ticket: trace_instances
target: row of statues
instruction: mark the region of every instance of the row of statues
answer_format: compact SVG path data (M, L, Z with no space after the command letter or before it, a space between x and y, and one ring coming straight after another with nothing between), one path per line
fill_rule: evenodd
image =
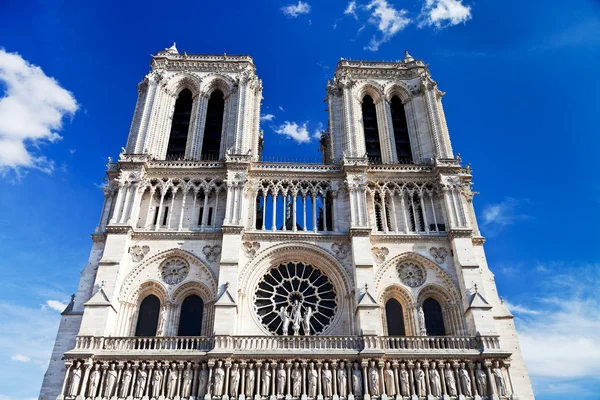
M285 306L281 306L279 314L282 322L282 335L286 337L289 333L289 327L292 326L293 333L294 337L299 335L301 324L305 335L306 336L310 336L311 332L311 328L310 321L314 313L312 307L308 306L303 314L302 311L302 305L297 301L295 301L292 307L291 313L288 313Z
M272 396L276 398L312 398L316 399L341 398L394 397L398 399L412 396L421 397L432 396L439 399L443 396L472 398L476 396L486 397L492 395L507 396L513 392L509 389L508 364L501 365L499 361L482 363L458 362L453 363L380 361L358 362L343 361L323 362L269 362L255 361L225 363L220 360L213 363L194 364L190 362L93 363L76 361L69 368L63 389L63 399L177 399L203 398L207 400L225 398L252 398L259 399Z

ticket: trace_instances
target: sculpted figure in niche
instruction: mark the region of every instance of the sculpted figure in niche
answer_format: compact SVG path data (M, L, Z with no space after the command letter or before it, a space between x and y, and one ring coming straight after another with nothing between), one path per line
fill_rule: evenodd
M255 375L254 364L250 363L247 370L246 371L246 397L250 398L252 397L254 393L255 379Z
M311 331L311 328L310 321L314 313L311 307L309 306L306 311L303 318L303 327L305 336L309 336Z
M420 363L416 362L416 367L414 371L415 377L415 390L417 394L417 396L422 397L426 396L427 395L426 390L426 384L425 373L420 367Z
M208 374L207 365L203 363L199 374L198 396L199 397L204 397L207 393L208 387L207 389L208 381Z
M78 394L80 384L82 375L81 365L81 361L76 361L75 365L72 370L70 384L68 392L68 396L77 396Z
M294 335L298 335L299 330L302 317L301 316L301 306L298 301L296 299L293 305L291 315L293 327Z
M292 396L297 397L301 396L302 392L302 372L299 367L299 363L295 361L294 366L294 367L291 372L292 386Z
M277 382L277 395L281 395L282 397L285 393L286 381L286 371L285 371L283 363L280 363L277 372L276 378Z
M222 396L223 392L223 385L224 381L225 373L222 367L222 361L217 361L217 364L214 370L214 379L213 383L214 393L211 393L215 396Z
M317 388L318 374L314 367L314 363L311 362L310 365L307 378L308 384L308 397L316 397L317 392Z
M111 364L106 376L105 386L104 393L104 397L110 398L113 395L117 378L117 372L115 369L115 363Z
M343 397L347 396L347 373L345 369L345 365L343 361L339 363L339 367L337 370L337 376L338 394Z
M148 372L146 368L146 363L142 363L139 370L137 371L135 388L133 397L140 398L144 395L144 391L146 386L148 376Z
M269 363L265 363L264 369L261 377L262 383L262 395L264 396L268 396L269 394L269 388L272 374L270 369L269 367Z
M386 393L389 396L394 396L396 395L396 391L394 375L394 371L392 370L389 362L387 362L386 367L384 371L384 381L385 385Z
M401 366L399 378L400 382L400 388L402 396L409 396L410 384L408 371L405 368L405 364L403 363L402 362Z
M332 395L332 372L329 368L328 362L324 363L324 368L322 372L322 389L324 397L331 397Z
M358 366L357 362L354 363L354 367L352 370L352 388L354 396L362 396L363 394L363 385L361 372Z
M99 369L100 364L95 364L92 371L90 375L88 389L88 397L94 398L97 394L98 385L100 381L101 373Z
M234 398L238 396L238 391L240 379L240 372L237 363L234 363L230 372L230 387L229 394L231 398Z
M477 385L478 386L479 394L482 396L487 396L488 392L487 385L487 377L486 373L482 368L481 370L481 365L482 364L478 363L476 373L475 373Z
M419 327L420 331L419 331L421 336L427 336L427 332L425 322L425 315L423 310L422 307L418 307L418 311Z
M368 375L369 377L369 390L371 395L375 396L380 394L380 386L378 370L376 366L375 365L375 361L371 361Z
M160 396L163 377L163 372L161 367L161 363L158 363L155 369L154 370L152 378L152 396L150 397L155 397L156 399L159 395Z
M462 363L461 368L459 372L460 383L462 387L462 391L464 395L468 397L472 396L472 390L471 385L472 383L467 370L464 363Z
M451 396L456 396L457 394L457 390L456 383L453 371L451 369L451 365L447 362L446 367L444 373L448 394Z
M121 381L121 386L119 396L120 398L124 398L128 395L133 373L131 369L130 368L130 363L127 363L125 369L122 374Z
M283 337L288 335L289 328L291 321L291 319L289 315L286 310L285 306L281 306L280 309L280 317L282 321L282 333Z
M499 396L506 396L507 392L503 374L498 361L494 361L494 367L492 371L498 392Z
M177 383L179 374L176 363L172 363L171 368L169 372L167 386L167 397L171 399L175 396L177 387Z
M433 362L429 371L430 384L431 388L431 393L432 395L437 397L442 395L441 380L438 370L436 368L436 364L437 363Z
M165 328L166 330L167 312L167 306L163 305L161 308L159 319L159 324L157 330L157 336L164 336L166 335Z
M182 375L182 385L181 396L184 397L189 397L191 393L191 387L193 376L193 372L191 368L191 364L192 363L188 362L185 369L183 370Z

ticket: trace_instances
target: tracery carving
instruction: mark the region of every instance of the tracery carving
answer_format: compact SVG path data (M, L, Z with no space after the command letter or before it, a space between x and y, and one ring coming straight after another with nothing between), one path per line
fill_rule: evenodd
M331 248L337 259L342 260L344 260L347 256L350 249L350 247L348 243L342 242L344 243L333 243L331 244Z
M397 271L399 279L406 285L413 288L421 286L425 282L427 274L426 269L419 265L415 263L411 262L401 262L397 267Z
M444 263L446 257L448 253L448 252L445 247L431 247L430 249L430 253L431 255L438 264L440 264Z
M221 252L221 246L219 245L207 245L203 247L203 252L208 262L211 263L217 260Z
M150 247L146 245L138 246L140 245L136 245L131 247L130 252L132 257L132 261L134 262L138 262L142 261L146 254L150 251Z
M186 278L189 272L189 264L183 258L176 257L165 260L161 263L159 269L160 267L161 276L164 282L171 285L180 283Z
M256 254L257 252L260 248L260 243L256 241L250 242L251 241L246 241L242 243L242 251L243 249L245 255L249 258L253 258Z
M389 249L386 247L373 247L372 249L372 253L377 263L380 264L384 262L386 258L389 253Z

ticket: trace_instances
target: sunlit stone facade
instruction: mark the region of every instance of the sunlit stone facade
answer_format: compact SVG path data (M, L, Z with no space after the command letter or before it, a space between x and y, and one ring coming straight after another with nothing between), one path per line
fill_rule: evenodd
M321 136L322 164L261 162L262 134L259 127L262 86L250 56L180 54L174 46L153 56L151 71L138 86L139 94L127 143L118 159L108 163L105 197L88 264L83 270L76 296L64 313L39 399L187 399L226 400L329 399L333 400L440 399L534 399L529 379L521 354L512 316L498 296L492 272L488 268L472 204L471 171L452 150L441 102L442 95L425 64L407 54L399 62L369 62L341 60L327 88L329 127Z

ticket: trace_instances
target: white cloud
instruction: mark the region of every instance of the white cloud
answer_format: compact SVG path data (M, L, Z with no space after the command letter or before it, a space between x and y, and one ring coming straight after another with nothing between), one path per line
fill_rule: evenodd
M61 87L58 82L44 73L40 67L30 64L17 53L9 53L0 47L0 87L4 87L3 96L0 100L0 173L5 173L11 169L17 171L23 168L34 168L49 173L54 169L53 162L39 153L39 145L43 143L52 143L61 139L59 132L63 129L62 121L65 116L72 116L78 108L76 100L70 92Z
M11 360L16 361L22 362L26 363L31 361L31 358L27 356L20 354L16 354L11 357Z
M271 121L276 117L272 114L265 114L260 117L261 122L262 121Z
M356 11L356 0L355 2L354 0L349 2L344 12L345 15L350 15L354 17L355 19L359 19L358 18Z
M420 15L420 20L419 27L428 26L434 26L439 29L446 27L464 23L472 18L470 6L463 5L462 0L426 0Z
M504 303L509 310L513 313L524 315L539 315L543 314L541 311L530 308L527 307L519 304L513 304L508 301L505 298Z
M282 106L278 106L278 107L280 111L285 111L283 107Z
M512 197L507 197L501 203L488 205L484 209L482 214L484 225L491 225L504 226L512 224L517 221L532 218L528 215L518 212L522 202Z
M282 7L281 9L284 15L291 18L295 18L303 14L308 14L311 9L310 5L299 0L297 4L292 4Z
M382 35L381 37L373 36L369 44L364 49L373 51L377 51L380 45L388 41L396 34L407 26L411 22L407 15L407 10L403 9L398 10L388 4L386 0L373 0L364 8L372 13L368 21L372 24L375 25Z
M279 126L280 127L274 131L277 133L286 136L294 140L299 143L310 143L311 139L310 135L307 129L307 122L301 125L294 122L285 121L285 123Z
M57 300L48 300L47 299L46 304L49 308L59 312L63 312L67 306L67 304L65 304Z

